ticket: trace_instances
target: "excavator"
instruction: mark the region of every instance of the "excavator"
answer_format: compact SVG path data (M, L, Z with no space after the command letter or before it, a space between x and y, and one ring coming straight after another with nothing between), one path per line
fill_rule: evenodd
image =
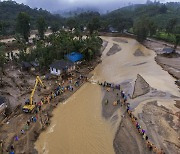
M39 76L37 76L36 79L36 81L33 89L30 96L30 100L29 98L25 103L25 105L24 105L22 110L26 113L32 113L33 112L35 108L35 104L33 104L33 97L38 84L39 82L45 90L46 87L41 80Z

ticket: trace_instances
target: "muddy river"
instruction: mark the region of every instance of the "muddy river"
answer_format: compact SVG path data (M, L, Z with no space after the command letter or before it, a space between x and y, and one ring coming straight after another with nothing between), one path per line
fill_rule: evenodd
M65 102L57 107L53 113L54 117L52 118L52 122L50 126L46 131L41 134L38 140L35 145L37 150L40 154L44 153L55 154L86 154L114 154L113 144L113 140L117 129L118 124L113 126L110 120L105 120L102 116L102 107L101 102L104 94L99 86L95 84L86 83L71 97ZM124 41L115 39L110 37L101 37L105 40L109 42L103 53L102 58L102 63L98 65L92 73L94 74L92 80L99 81L107 81L116 83L120 83L127 80L133 83L138 75L136 74L141 74L150 85L155 88L163 91L168 92L174 95L179 95L178 89L174 83L175 80L166 72L162 70L162 68L154 62L155 53L141 45L136 41L132 39L122 38L129 42L128 43ZM121 47L121 51L118 52L110 56L105 56L109 50L113 45L113 42ZM142 52L140 55L136 56L134 54L137 49Z

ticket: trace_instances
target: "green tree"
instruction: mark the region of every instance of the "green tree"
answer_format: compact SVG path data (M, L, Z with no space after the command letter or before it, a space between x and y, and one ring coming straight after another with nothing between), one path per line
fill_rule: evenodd
M135 34L137 35L137 40L141 42L143 42L147 37L148 36L154 36L152 35L156 34L157 27L153 20L147 17L143 17L141 18L135 22L134 26L133 26Z
M0 21L0 35L7 35L7 30L9 27L10 26L9 23L8 23L4 21Z
M73 34L74 34L74 35L78 40L82 40L83 35L81 30L78 28L76 28Z
M30 29L30 17L27 13L23 12L20 12L18 15L17 19L17 23L16 27L17 25L16 29L17 27L17 32L21 34L27 43L29 41Z
M100 26L100 21L99 17L95 17L89 22L88 27L90 34L91 35L92 35L94 31L98 31L100 29L101 25Z
M157 27L153 20L146 21L148 22L149 35L152 36L156 34L157 28Z
M169 35L169 33L173 33L174 28L177 24L178 23L178 19L176 18L172 18L174 19L170 19L167 24L166 29L166 31Z
M101 30L104 31L108 31L109 29L109 22L105 20L101 20L100 23L101 21Z
M165 4L164 4L159 8L159 12L163 14L166 13L167 13L168 8L167 8Z
M27 45L25 39L23 38L18 34L16 34L15 37L17 44L17 46L20 52L19 52L18 56L18 60L19 62L26 61L27 61L27 55L26 51L27 49Z
M102 45L102 39L100 37L99 38L95 32L94 34L93 34L89 37L88 37L84 40L83 41L83 45L81 49L80 50L84 55L86 60L91 60L94 56L99 54L100 49Z
M66 23L66 24L69 28L71 31L73 28L77 28L77 23L75 19L73 18L69 18Z
M23 38L18 34L16 34L15 37L17 44L18 49L23 52L26 52L27 48L27 45L25 39Z
M112 20L112 24L110 24L120 32L122 33L125 29L128 29L132 27L133 26L133 22L130 18L126 18L118 16L119 17L117 17Z
M1 75L0 73L1 77L1 86L3 86L2 81L2 77L4 73L4 65L6 61L6 57L3 47L0 47L0 61Z
M177 47L180 42L180 25L177 25L174 29L173 34L174 32L175 37L174 48L174 53L176 51Z
M42 57L40 57L39 60L40 69L42 69L46 64L45 59Z
M51 29L53 33L57 32L60 28L59 24L56 22L54 22L53 24L52 22Z
M137 36L137 40L140 42L142 42L147 38L148 34L148 24L145 19L141 19L137 21L136 21L133 28L134 31Z
M45 39L44 38L44 34L46 30L46 23L44 17L40 17L39 19L38 17L37 24L38 32L41 40Z
M175 52L177 47L180 42L180 25L177 18L172 18L174 19L170 19L166 27L166 31L169 33L173 34L175 36L174 47L174 52Z

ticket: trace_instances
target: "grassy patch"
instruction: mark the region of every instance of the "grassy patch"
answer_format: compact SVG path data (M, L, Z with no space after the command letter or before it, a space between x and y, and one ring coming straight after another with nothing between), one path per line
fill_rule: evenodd
M164 41L174 43L175 41L175 35L171 34L168 34L164 32L160 32L158 33L154 36L153 37L157 39L164 40Z

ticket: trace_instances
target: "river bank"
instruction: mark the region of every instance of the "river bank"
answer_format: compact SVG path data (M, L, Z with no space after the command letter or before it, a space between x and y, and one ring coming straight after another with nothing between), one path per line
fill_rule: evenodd
M175 80L154 61L155 55L154 51L148 49L134 40L129 38L125 38L101 37L104 41L104 46L101 60L101 64L99 59L93 63L90 63L82 67L80 74L86 76L90 73L91 79L91 83L82 84L81 88L74 93L71 92L60 97L55 98L51 104L47 104L42 110L36 123L32 123L26 135L20 135L18 141L14 140L16 132L20 133L22 127L19 125L31 116L26 116L17 113L10 122L11 125L17 126L16 122L18 121L19 127L6 133L7 124L1 127L0 131L4 134L4 138L11 138L5 146L13 144L17 149L17 153L38 153L53 153L103 153L131 153L136 152L143 153L149 153L146 145L126 114L126 108L119 106L114 106L113 102L117 100L117 92L120 96L120 91L108 91L96 84L98 81L102 82L106 81L115 84L120 84L122 89L128 97L128 102L133 114L137 117L140 124L146 131L150 139L158 148L162 148L167 153L175 153L179 150L178 145L179 140L177 137L179 132L178 128L179 106L179 91L175 84ZM122 49L117 52L112 51L113 44L116 44ZM136 80L139 73L144 80ZM109 101L108 105L104 105L107 98ZM47 121L47 125L43 122L47 119L52 119ZM106 54L112 49L109 56ZM147 82L149 87L146 91ZM132 97L134 93L137 97Z
M36 150L34 148L34 144L36 141L39 135L42 131L46 130L49 125L51 121L50 119L53 115L52 114L53 110L57 107L58 104L63 102L68 98L82 86L85 82L85 78L82 78L79 83L79 87L73 86L74 88L73 92L68 91L57 97L52 100L51 100L50 104L46 104L42 106L41 110L37 115L35 114L29 115L31 114L26 114L22 113L21 109L21 105L16 108L12 114L1 122L0 133L0 140L2 141L3 153L7 153L12 150L12 145L14 150L17 153L36 153ZM89 71L90 72L100 61L98 57L92 62L89 62L85 64L82 64L78 66L78 71L74 72L74 76L72 80L73 84L78 79L80 75L86 77L90 77ZM47 96L52 91L57 88L58 84L56 84L62 81L57 79L58 78L54 78L52 79L43 81L47 87L46 92L44 91L39 92L38 90L36 95L35 93L34 100L36 101L40 101L41 97ZM27 94L21 94L23 95L19 98L17 94L17 99L21 98L22 100L18 102L18 103L23 102L23 99L28 98L29 92L24 92ZM16 79L13 79L20 88L22 91L21 83L19 83L20 78L16 75ZM30 122L30 125L27 126L27 121L32 119L32 117L36 117L36 122ZM34 81L34 77L30 76L31 75L26 74L26 78L31 78L32 82L32 86ZM13 86L11 86L11 95L12 99L14 97ZM13 68L13 73L12 77L14 76L15 72L18 72L18 69ZM69 80L65 81L64 86L65 86L69 84ZM10 104L16 107L17 103L17 102L13 103L14 101ZM23 85L24 88L27 88L28 86ZM30 85L29 80L28 80L27 84ZM20 91L16 90L18 94L18 92ZM2 150L1 148L0 151Z
M134 48L128 47L122 42L116 40L112 42L111 37L105 37L110 43L108 44L107 49L103 55L103 62L99 65L103 65L103 71L101 71L102 67L96 68L96 75L98 75L97 79L101 81L106 81L118 83L122 85L122 88L128 96L128 101L130 104L132 112L137 117L139 122L145 129L149 137L150 141L154 143L159 149L161 148L167 153L177 153L179 150L178 144L179 140L177 136L179 132L178 128L179 110L175 105L179 99L179 94L178 89L175 84L175 79L170 76L167 72L163 71L161 67L156 64L155 59L156 55L153 50L150 50L134 42L133 43ZM108 120L112 120L112 125L118 125L117 131L113 142L115 153L136 153L134 152L143 153L154 153L149 151L138 132L132 124L130 119L126 116L122 119L121 114L125 111L120 107L112 106L114 99L116 99L116 92L109 91L104 97L104 100L108 98L109 100L109 105L104 105L104 101L102 101L102 115ZM119 46L122 47L122 51L113 55L109 57L106 57L106 54L114 43L118 43ZM144 79L138 80L137 84L135 84L136 76L137 74L141 74ZM129 43L131 39L124 38ZM132 97L134 93L138 96L134 98ZM149 90L146 89L148 83ZM163 128L163 133L159 132ZM172 139L168 138L173 135ZM111 64L112 60L115 64ZM167 116L172 117L167 119ZM115 73L118 72L119 74Z
M161 41L153 40L149 39L144 42L144 45L148 48L155 51L157 55L155 58L156 62L166 71L175 78L177 79L176 85L180 86L179 82L180 78L180 47L178 46L177 45L176 53L165 53L164 49L173 48L173 44L171 44Z

